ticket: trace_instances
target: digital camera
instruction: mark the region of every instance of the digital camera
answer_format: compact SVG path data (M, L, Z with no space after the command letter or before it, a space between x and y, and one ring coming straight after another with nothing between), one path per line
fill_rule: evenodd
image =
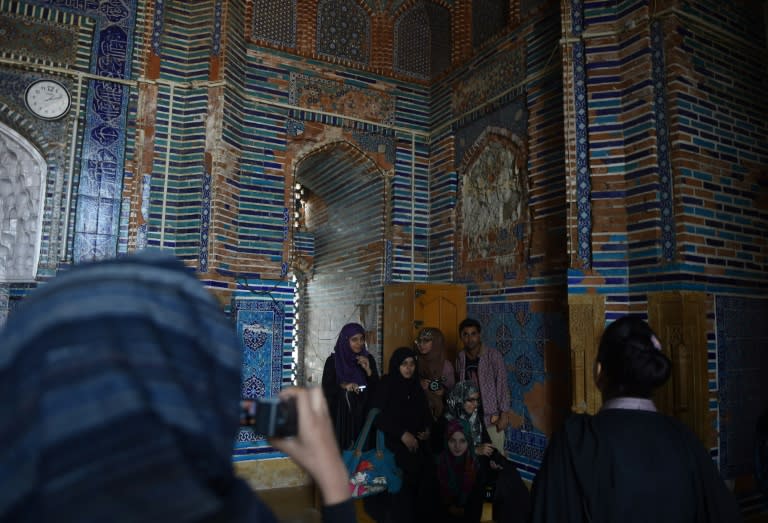
M257 398L253 400L241 400L240 425L251 426L255 433L262 435L267 438L276 437L288 437L296 435L298 430L298 421L295 397L283 400L278 397L270 397L268 398Z
M428 387L430 391L435 392L439 391L442 387L442 378L433 378L429 383Z

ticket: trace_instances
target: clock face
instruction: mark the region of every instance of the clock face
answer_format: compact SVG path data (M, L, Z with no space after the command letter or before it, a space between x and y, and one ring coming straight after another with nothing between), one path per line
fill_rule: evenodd
M57 81L49 80L39 80L30 84L26 90L24 99L28 109L37 116L44 119L58 119L65 115L69 110L71 103L70 95L66 87Z

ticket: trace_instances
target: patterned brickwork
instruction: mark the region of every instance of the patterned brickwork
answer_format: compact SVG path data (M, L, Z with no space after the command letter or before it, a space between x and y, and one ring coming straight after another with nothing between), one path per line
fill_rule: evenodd
M509 6L510 2L507 0L473 0L472 5L472 43L474 48L478 49L490 41L495 37L508 25L509 19Z
M692 271L704 270L712 284L733 284L748 292L768 288L768 218L765 171L763 167L768 159L768 147L764 138L768 133L768 105L760 94L765 76L760 53L749 41L754 25L746 16L725 11L722 17L722 27L726 28L738 25L745 28L743 32L735 33L728 44L724 45L723 36L696 25L696 21L683 18L676 23L679 38L667 43L667 53L676 61L670 73L668 91L672 144L672 165L677 166L675 190L676 213L684 217L677 223L679 256ZM702 9L701 17L706 20L712 11ZM680 66L686 67L686 75L678 73Z

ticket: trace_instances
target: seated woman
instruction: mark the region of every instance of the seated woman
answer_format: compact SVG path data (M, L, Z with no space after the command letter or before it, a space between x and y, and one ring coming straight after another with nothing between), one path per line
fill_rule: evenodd
M364 423L370 407L370 402L379 379L378 373L374 357L368 352L365 341L365 329L358 323L349 323L342 328L338 336L333 352L326 360L322 377L322 387L331 413L338 444L341 450L350 448L354 443Z
M478 523L481 517L483 500L482 483L479 473L479 464L475 455L475 447L472 443L471 432L467 421L458 419L453 419L447 422L444 433L445 446L438 456L437 472L441 505L439 521L450 523Z
M610 324L601 337L595 368L595 381L603 397L603 406L596 415L574 415L567 419L562 429L551 438L533 488L533 522L655 522L659 523L710 522L742 522L735 500L720 478L709 454L692 432L679 421L658 412L651 398L653 391L665 383L670 376L671 362L663 352L658 338L644 320L626 315Z
M446 356L445 340L441 331L433 326L421 329L417 338L417 370L421 385L426 394L432 416L436 420L442 416L444 408L446 391L450 391L455 382L455 375L453 366ZM440 433L437 437L443 437Z
M459 420L465 423L469 429L470 442L473 446L479 465L478 480L482 486L483 492L487 489L493 492L493 520L507 523L527 521L530 511L530 493L513 463L507 460L492 444L483 419L478 410L480 393L476 385L471 381L459 381L448 395L447 406L442 425L444 426L454 420Z
M394 351L390 358L388 374L381 380L373 405L381 410L375 421L376 427L384 432L386 446L394 454L396 462L403 474L403 482L401 490L386 503L390 520L399 523L408 523L414 521L430 521L430 515L436 501L436 481L434 475L434 466L429 444L432 419L424 392L416 376L415 351L406 347L400 347Z

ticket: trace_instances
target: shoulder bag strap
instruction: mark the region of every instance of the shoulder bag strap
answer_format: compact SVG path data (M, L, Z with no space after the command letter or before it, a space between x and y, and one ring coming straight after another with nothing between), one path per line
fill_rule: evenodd
M362 455L363 447L367 439L374 420L380 411L378 408L372 408L368 414L365 422L358 437L354 447L354 451L357 456ZM377 440L377 447L378 445L378 438Z

